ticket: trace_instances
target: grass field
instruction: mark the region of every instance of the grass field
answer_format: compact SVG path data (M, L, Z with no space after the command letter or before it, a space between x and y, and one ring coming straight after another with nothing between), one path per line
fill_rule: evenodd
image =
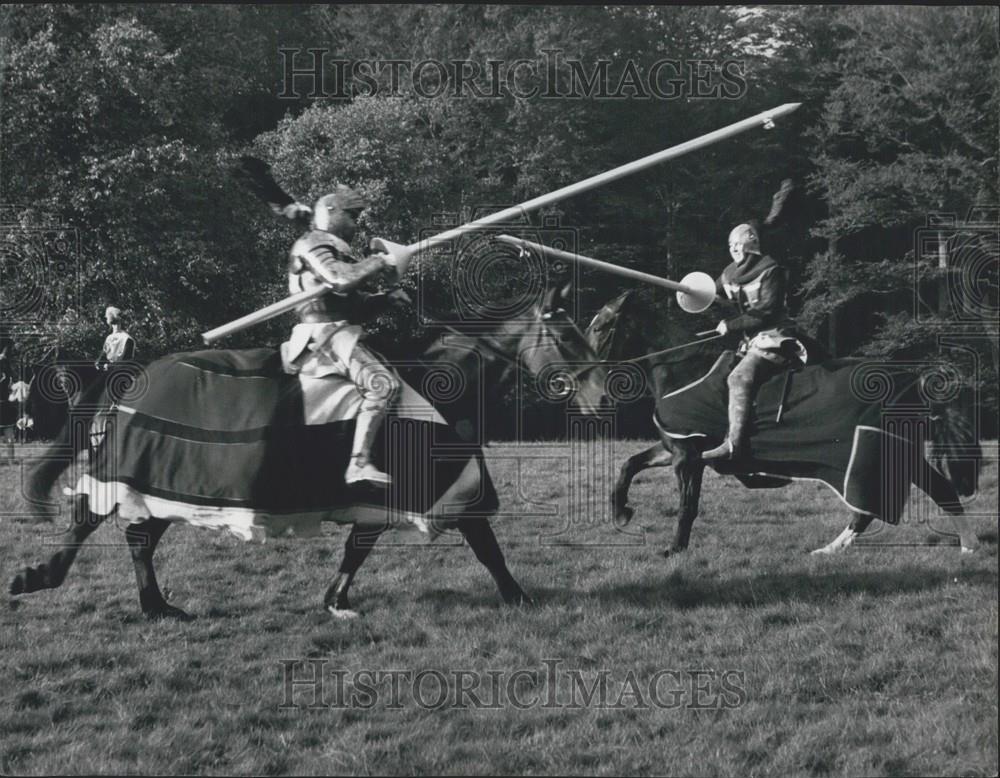
M610 469L647 443L620 442L570 455L568 447L496 445L487 451L505 512L493 522L513 573L538 603L533 609L504 609L484 568L449 536L429 546L402 532L385 538L362 570L352 593L363 618L336 622L317 607L339 561L346 528L332 527L324 538L251 545L202 530L172 527L158 550L160 583L173 602L199 617L191 623L147 623L140 614L130 560L119 529L108 523L95 534L61 589L18 598L0 614L0 773L278 774L531 773L718 775L997 775L997 461L988 463L975 504L979 552L964 556L938 531L935 508L917 494L900 528L879 525L840 558L808 555L844 529L849 513L828 489L804 482L782 490L753 491L709 473L690 551L666 560L659 555L674 529L675 487L669 470L648 471L632 487L636 517L626 535L613 530L605 507ZM10 520L19 511L18 468L0 466L3 586L19 568L45 560L53 528Z

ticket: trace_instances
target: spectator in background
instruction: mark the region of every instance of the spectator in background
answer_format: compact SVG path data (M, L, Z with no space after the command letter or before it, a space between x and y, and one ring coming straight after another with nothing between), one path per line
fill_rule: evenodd
M133 360L135 355L135 344L133 339L122 327L122 314L120 309L110 305L105 312L105 318L112 331L105 340L101 353L95 363L96 369L104 371L108 370L110 365L120 362Z

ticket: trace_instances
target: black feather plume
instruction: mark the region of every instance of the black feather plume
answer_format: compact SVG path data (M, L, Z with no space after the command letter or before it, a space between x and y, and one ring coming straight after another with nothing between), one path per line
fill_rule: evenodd
M269 165L260 159L249 156L242 156L240 160L241 179L251 190L255 195L277 212L281 212L285 207L296 202L294 198L284 191L274 179Z

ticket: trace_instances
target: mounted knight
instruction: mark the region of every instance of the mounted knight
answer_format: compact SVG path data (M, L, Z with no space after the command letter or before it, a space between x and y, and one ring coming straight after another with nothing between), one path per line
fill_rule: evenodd
M716 281L717 293L735 305L736 315L720 321L715 330L721 335L739 334L741 341L737 352L741 358L726 380L729 390L728 411L729 429L726 439L718 446L703 453L703 460L740 458L747 442L747 430L757 390L764 382L785 370L805 366L810 356L803 336L786 310L786 271L771 257L762 253L760 231L753 223L737 225L730 233L728 240L731 261ZM786 179L774 198L765 226L776 222L793 187L791 180Z
M277 213L308 227L289 252L288 287L293 294L325 286L330 293L311 299L297 309L299 319L288 340L281 345L282 364L286 373L299 375L305 397L333 392L333 384L351 380L362 400L357 414L353 446L345 478L345 484L367 483L388 487L392 478L372 464L371 453L386 412L401 388L397 376L374 351L360 342L365 334L362 321L382 295L370 295L359 289L367 281L385 273L398 282L397 266L389 253L376 253L362 259L353 255L350 243L356 235L358 218L368 204L362 196L342 183L310 207L291 200L272 180L266 166L258 160L246 157L242 163L256 191ZM395 289L389 296L396 299L405 294Z

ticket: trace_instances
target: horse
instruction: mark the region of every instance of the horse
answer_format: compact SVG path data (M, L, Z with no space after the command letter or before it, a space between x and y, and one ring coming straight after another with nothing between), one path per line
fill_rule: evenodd
M485 335L455 334L440 336L418 360L394 365L405 383L421 386L430 403L413 392L409 397L417 418L389 419L383 439L383 465L393 478L392 488L378 495L343 487L342 476L353 432L351 420L301 426L305 406L296 376L281 378L280 354L274 349L231 351L214 350L174 355L152 362L121 397L98 383L85 390L60 437L52 446L53 457L39 463L29 476L29 494L34 502L47 494L66 467L65 447L81 452L86 435L71 434L71 427L103 417L105 433L74 493L72 519L59 548L46 563L19 571L9 587L13 596L60 586L83 542L114 511L128 523L124 533L133 559L142 612L148 619L188 619L192 616L165 601L156 580L152 555L172 520L232 530L245 539L274 528L312 535L322 520L351 524L340 566L322 601L326 612L343 619L358 616L349 600L349 590L380 535L398 518L435 532L456 528L494 579L504 604L531 604L531 600L511 574L488 519L500 505L484 461L481 416L485 398L509 385L522 371L536 377L565 364L563 382L577 387L571 399L585 412L597 412L604 396L603 372L572 367L595 362L585 338L567 314L562 301L569 289L551 289L524 322L504 322ZM192 393L192 381L246 393L243 403ZM170 421L173 402L186 413L213 416L213 428ZM253 420L239 427L235 417L270 414L263 429ZM262 453L250 464L240 452L259 445ZM201 447L217 451L211 462L196 461ZM334 405L360 401L355 390L352 399L334 398ZM182 494L196 483L202 494ZM296 488L312 490L303 497Z
M56 354L52 360L30 365L26 370L22 393L22 425L36 440L51 441L58 437L66 421L69 411L78 401L87 387L108 379L108 373L97 369L91 360L64 358ZM138 365L129 364L130 368L137 369Z
M780 488L798 480L817 480L832 488L853 512L848 526L838 537L812 554L841 553L878 518L893 525L898 522L912 482L927 494L950 516L963 552L971 552L978 542L963 515L961 499L974 494L983 455L969 420L971 409L959 390L954 371L921 373L908 364L858 359L824 359L823 349L810 340L810 353L819 356L821 363L775 377L760 388L754 414L750 455L742 460L703 462L701 452L718 444L726 434L726 377L739 358L734 351L723 351L706 374L693 379L684 356L646 360L646 378L656 404L652 419L660 442L624 461L610 497L615 525L625 527L635 515L627 497L633 477L650 468L672 467L677 481L680 502L673 542L662 552L665 557L686 550L697 514L706 463L722 475L733 475L749 488ZM622 313L621 306L600 316L602 328L613 329ZM704 354L706 346L699 346L688 353Z

